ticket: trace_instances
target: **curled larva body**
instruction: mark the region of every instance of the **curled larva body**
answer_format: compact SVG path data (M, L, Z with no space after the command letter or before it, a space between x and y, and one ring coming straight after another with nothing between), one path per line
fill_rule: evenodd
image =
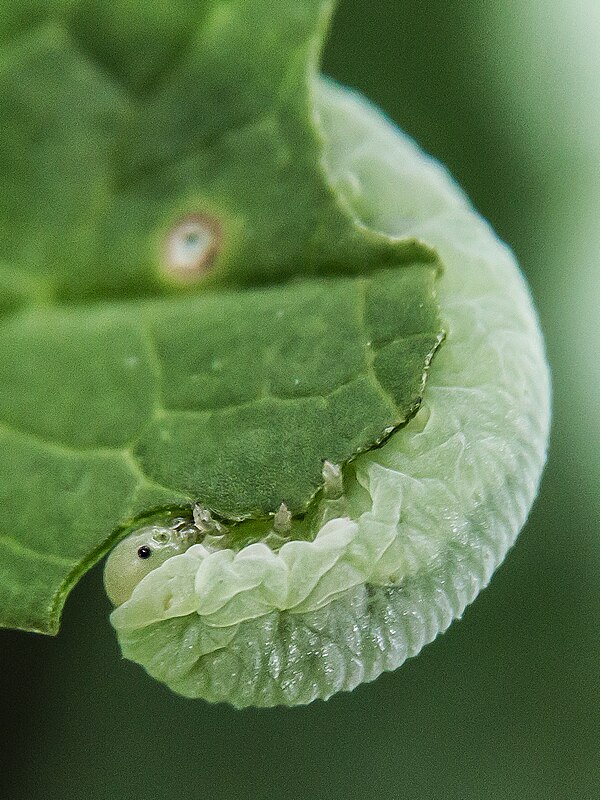
M195 544L146 575L111 616L125 656L143 665L149 673L183 695L245 706L307 703L352 688L398 666L442 632L487 583L521 529L534 499L545 458L549 423L549 377L540 333L527 289L510 252L478 216L444 170L356 95L321 81L316 89L319 119L326 136L326 161L331 179L349 208L365 225L396 236L416 236L437 248L445 266L438 293L448 340L432 366L421 412L381 447L358 457L351 466L356 479L348 484L348 507L362 512L327 520L313 541L290 541L275 552L264 543L251 544L237 552Z

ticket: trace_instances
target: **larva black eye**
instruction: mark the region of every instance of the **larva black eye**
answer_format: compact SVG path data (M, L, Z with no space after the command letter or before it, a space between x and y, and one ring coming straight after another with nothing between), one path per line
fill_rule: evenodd
M146 545L140 546L137 551L137 554L139 558L144 560L149 558L152 554L151 548Z

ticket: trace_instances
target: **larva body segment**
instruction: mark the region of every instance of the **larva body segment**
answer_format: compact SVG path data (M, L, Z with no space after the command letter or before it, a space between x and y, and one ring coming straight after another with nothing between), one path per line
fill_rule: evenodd
M359 96L321 80L315 90L320 123L326 135L326 161L330 178L346 204L364 225L395 236L415 236L438 250L445 268L437 289L448 339L432 365L421 412L381 447L358 457L349 468L356 479L347 483L348 507L361 511L326 522L313 541L290 541L275 551L263 543L247 545L238 552L195 544L147 574L111 616L125 656L143 665L150 674L185 696L228 702L238 707L304 704L352 688L398 666L449 626L487 583L521 529L533 501L545 459L549 422L549 377L537 321L526 286L510 252L502 245L445 172Z

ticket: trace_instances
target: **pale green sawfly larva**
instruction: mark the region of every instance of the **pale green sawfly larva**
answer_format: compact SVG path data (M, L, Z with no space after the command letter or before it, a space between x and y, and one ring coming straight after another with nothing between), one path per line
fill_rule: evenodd
M432 366L423 405L416 417L380 447L343 466L343 481L333 466L327 480L337 482L338 498L324 498L322 523L310 541L285 537L289 522L284 509L273 508L272 540L253 542L237 550L226 546L227 535L170 544L177 553L150 571L142 564L139 583L123 573L118 548L136 548L137 538L118 546L107 567L107 588L123 582L132 595L111 614L125 656L142 664L150 674L185 696L231 702L234 706L301 704L352 688L400 665L449 626L485 586L517 536L534 501L545 458L549 423L549 380L542 340L528 291L512 255L474 210L446 172L357 95L322 81L318 85L318 112L327 143L325 157L331 180L363 225L397 236L416 236L437 249L445 266L438 295L448 339Z

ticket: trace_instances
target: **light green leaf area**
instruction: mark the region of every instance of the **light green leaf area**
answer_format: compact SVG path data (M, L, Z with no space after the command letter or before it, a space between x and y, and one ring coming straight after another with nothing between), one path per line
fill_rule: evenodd
M348 200L331 186L324 160L326 144L312 97L319 53L331 8L325 1L257 0L155 2L0 2L0 625L56 633L63 601L74 584L136 520L162 509L179 508L198 500L228 519L271 515L283 500L296 516L305 512L320 486L323 459L343 464L378 444L415 414L423 395L426 373L442 332L434 290L440 266L435 253L415 238L375 232L356 217ZM208 236L204 260L189 262Z

